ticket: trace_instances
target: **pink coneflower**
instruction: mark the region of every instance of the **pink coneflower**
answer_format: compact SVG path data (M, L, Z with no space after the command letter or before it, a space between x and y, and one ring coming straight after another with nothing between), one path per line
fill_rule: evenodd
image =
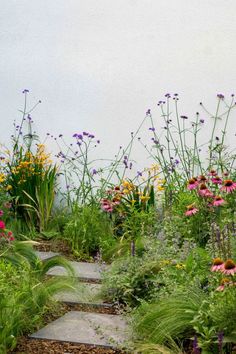
M209 172L209 175L212 176L216 176L217 174L217 172L213 169L212 168Z
M220 258L214 258L212 264L213 262L212 268L211 266L211 271L215 271L215 272L219 271L223 268L224 264L224 261Z
M115 205L119 205L120 203L120 198L119 197L115 197L112 199L112 203Z
M215 196L213 204L213 206L219 206L225 203L225 200L220 196Z
M106 199L102 199L101 202L101 206L102 210L106 211L107 212L112 212L113 210L112 202L110 200Z
M234 182L230 179L226 180L224 180L223 183L223 185L220 190L223 191L227 192L225 193L230 193L234 191L236 188L236 183Z
M185 213L186 216L190 216L197 213L199 210L195 207L194 207L193 203L192 205L187 206L187 211Z
M213 176L212 180L211 180L213 184L222 184L222 179L218 176Z
M192 190L197 188L198 184L197 180L195 179L197 178L193 178L189 179L187 187L187 189Z
M236 272L236 265L232 259L228 259L224 264L220 271L225 274L228 275L234 275Z
M225 288L225 286L229 285L233 282L229 281L231 280L227 278L223 278L220 283L220 287L219 285L216 289L218 291L223 291Z
M198 181L201 183L203 183L207 182L207 178L203 175L201 175L198 177Z
M213 194L207 187L204 183L201 183L199 189L198 193L200 193L198 194L204 197L213 197Z

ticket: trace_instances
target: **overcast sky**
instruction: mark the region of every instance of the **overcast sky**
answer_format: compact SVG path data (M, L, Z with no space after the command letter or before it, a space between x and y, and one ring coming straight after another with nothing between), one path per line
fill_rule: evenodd
M215 100L215 95L219 92L229 95L235 91L236 75L236 0L44 0L0 0L1 9L0 14L0 111L1 121L0 140L5 142L12 131L12 122L19 117L17 110L23 103L22 89L26 88L30 90L29 98L32 103L40 98L43 102L32 114L38 130L42 136L48 131L57 135L61 133L70 137L75 132L87 130L96 134L103 144L102 151L114 152L119 145L124 145L129 139L129 133L137 127L149 107L158 118L156 103L167 92L180 94L184 113L190 115L199 109L198 103L203 100L213 107Z

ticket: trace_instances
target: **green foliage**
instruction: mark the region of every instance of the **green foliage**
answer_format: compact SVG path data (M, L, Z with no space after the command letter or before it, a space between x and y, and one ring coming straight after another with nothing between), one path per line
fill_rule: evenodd
M160 302L150 304L144 303L137 310L135 314L133 324L137 338L141 339L150 343L169 345L173 340L178 340L190 338L193 336L194 332L191 322L196 314L197 314L202 302L207 296L202 290L196 288L194 289L187 289L183 292L176 292L170 296L163 298Z
M106 299L110 301L114 301L128 305L133 307L140 303L143 298L147 299L151 297L153 292L158 285L156 275L160 270L159 262L154 259L150 260L137 257L129 257L118 260L113 263L111 269L105 273L103 281L103 293Z
M105 214L95 205L81 207L75 206L69 222L65 225L64 236L68 241L71 247L73 253L77 256L81 258L88 258L96 255L99 251L102 256L105 260L110 249L115 242L112 230L112 225L108 215Z
M25 331L29 332L42 321L43 314L47 311L49 304L52 300L52 296L58 292L68 289L73 289L73 280L53 278L46 279L45 274L50 268L57 265L63 266L73 275L71 268L67 262L60 258L55 258L45 262L40 261L32 249L29 244L20 242L13 242L10 248L5 249L0 256L0 352L4 354L7 353L7 349L13 349L16 345L18 336L22 335Z

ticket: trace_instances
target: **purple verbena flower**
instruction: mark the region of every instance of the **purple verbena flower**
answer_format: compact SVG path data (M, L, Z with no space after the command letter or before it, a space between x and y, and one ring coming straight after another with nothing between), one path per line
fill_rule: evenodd
M202 123L204 123L204 119L200 119L200 123L204 124Z
M188 119L188 117L184 115L181 115L180 118L184 119Z
M200 350L198 344L197 337L195 334L193 342L193 350L194 354L200 354Z
M218 94L217 95L218 98L223 100L224 99L224 95L220 93Z
M24 94L29 92L29 90L27 89L25 89L21 92Z
M88 137L92 139L95 137L93 134L89 134Z
M155 128L154 127L150 127L149 130L154 132L155 130Z
M223 345L224 334L223 331L222 331L218 333L218 345L219 353L223 352L222 351Z

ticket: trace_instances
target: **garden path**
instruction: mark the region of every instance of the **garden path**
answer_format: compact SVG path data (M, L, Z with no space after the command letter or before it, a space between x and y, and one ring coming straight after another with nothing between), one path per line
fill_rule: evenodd
M79 344L87 344L95 347L114 348L124 345L127 340L128 336L127 324L121 315L93 312L81 311L69 311L63 316L54 321L30 336L32 339L55 340L61 342L69 342ZM100 295L101 284L101 274L108 266L96 263L74 262L70 262L75 272L75 276L80 280L75 292L66 292L58 294L56 299L67 304L74 305L78 304L83 305L91 305L95 307L106 308L112 307L112 305L104 303ZM55 267L47 273L51 276L67 276L63 267ZM58 255L52 252L36 252L41 260L49 259Z

